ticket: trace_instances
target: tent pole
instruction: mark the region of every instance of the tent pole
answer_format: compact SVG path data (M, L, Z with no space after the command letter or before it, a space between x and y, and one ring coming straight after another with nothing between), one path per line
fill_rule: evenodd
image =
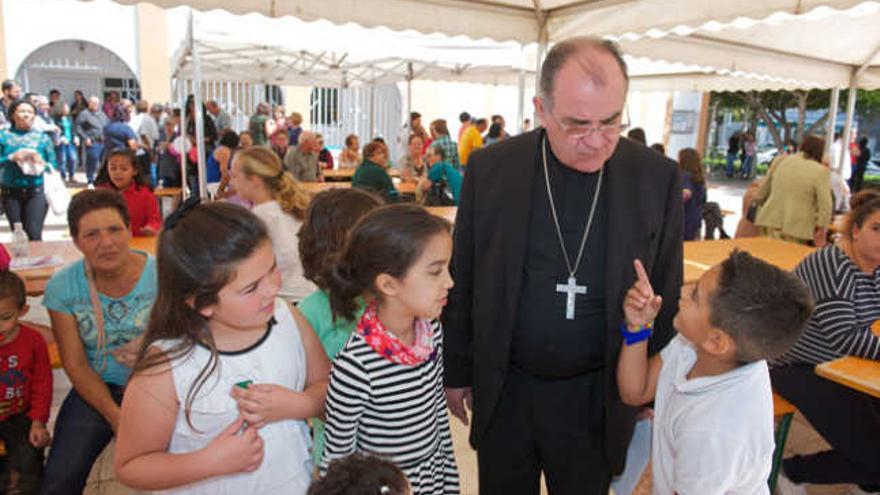
M407 62L407 74L406 78L407 86L407 104L405 120L408 133L412 133L410 117L412 113L412 90L413 70L413 66L412 62ZM408 135L406 138L408 139Z
M541 77L541 68L545 57L548 50L549 40L548 32L546 23L546 19L540 19L538 35L537 52L536 61L535 90L536 94L540 95L541 91L540 79ZM533 117L534 127L538 127L538 118L537 109L535 109Z
M193 18L191 13L189 20L190 24L190 49L193 62L194 72L194 115L197 155L198 159L197 166L199 196L203 199L207 198L206 172L205 153L204 118L203 102L201 86L202 80L201 67L199 54L194 39Z
M831 95L831 99L828 116L828 121L826 134L825 151L825 155L829 157L834 139L835 127L837 116L837 111L839 104L839 96L840 90L836 87L832 89ZM832 170L835 170L835 164L831 163Z
M179 134L181 142L181 149L178 150L181 156L180 160L181 174L181 199L185 200L187 196L187 182L186 178L187 166L187 155L186 150L187 146L186 125L185 99L186 89L184 80L178 78L178 95L179 107L181 110L181 119L179 125Z
M517 121L516 126L517 133L522 133L523 131L524 108L525 86L525 70L520 70L518 77Z
M370 84L369 99L370 116L369 125L369 140L372 140L375 136L374 128L375 122L375 82Z
M848 93L848 97L846 111L846 117L843 136L843 145L848 146L850 142L850 138L852 130L858 89L857 78L857 69L854 69L850 79L850 83ZM840 160L836 165L839 170L843 170L843 162L845 153L841 153Z

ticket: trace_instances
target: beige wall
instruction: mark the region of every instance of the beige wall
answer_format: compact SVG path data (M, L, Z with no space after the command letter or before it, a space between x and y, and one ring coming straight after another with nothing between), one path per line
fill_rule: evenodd
M139 71L139 77L143 98L150 102L167 102L171 100L171 69L167 46L167 20L165 11L151 4L139 3L136 7L137 31L137 51Z
M8 72L6 56L5 28L3 12L3 0L0 0L0 80L8 79Z
M285 110L288 115L293 112L297 112L301 114L303 118L302 128L309 129L311 125L310 118L310 98L312 87L292 86L282 86L285 105Z

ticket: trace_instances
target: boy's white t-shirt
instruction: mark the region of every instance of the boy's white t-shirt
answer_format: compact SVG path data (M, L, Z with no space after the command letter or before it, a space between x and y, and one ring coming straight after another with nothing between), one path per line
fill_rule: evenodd
M744 365L722 375L692 379L686 378L696 360L696 351L687 339L678 334L660 353L663 361L656 390L652 455L653 477L653 494L658 495L769 495L767 480L771 471L774 440L772 393L767 364L764 360Z

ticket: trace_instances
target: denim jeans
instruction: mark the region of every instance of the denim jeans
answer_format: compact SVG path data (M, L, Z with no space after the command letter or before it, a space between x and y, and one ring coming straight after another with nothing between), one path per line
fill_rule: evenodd
M21 222L29 240L41 240L43 226L48 210L48 205L43 186L25 188L1 188L0 193L10 228L14 230L14 224Z
M725 173L728 178L732 177L734 173L734 162L737 156L737 153L728 153L726 156L726 168Z
M20 413L7 418L0 423L0 437L3 441L8 453L3 471L2 484L0 484L0 490L7 490L6 493L25 494L35 494L39 493L43 467L43 448L36 448L29 442L29 434L32 421L25 413ZM17 478L12 486L10 482L13 478Z
M44 472L42 490L42 495L59 494L81 494L95 461L114 436L112 428L98 411L84 401L74 389L69 392L62 405L56 420L53 440ZM115 403L121 404L124 388L118 385L107 384Z
M91 184L94 182L96 174L102 158L104 149L103 144L99 143L93 143L93 146L86 146L86 156L85 169L88 183Z
M747 155L744 160L741 169L741 174L743 178L751 178L752 168L755 161L755 155Z
M55 147L57 165L63 179L69 180L73 178L77 163L76 150L75 146L72 144L62 144Z

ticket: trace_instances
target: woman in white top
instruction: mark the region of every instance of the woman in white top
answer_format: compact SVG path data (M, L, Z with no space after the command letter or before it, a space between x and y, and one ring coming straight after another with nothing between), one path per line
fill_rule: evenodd
M264 221L267 226L278 266L282 276L282 285L279 295L289 301L297 302L316 290L315 286L304 277L298 250L298 235L310 198L308 192L304 190L291 174L285 171L279 158L272 150L266 147L252 147L235 154L230 174L230 183L243 199L253 202L254 206L252 212Z

